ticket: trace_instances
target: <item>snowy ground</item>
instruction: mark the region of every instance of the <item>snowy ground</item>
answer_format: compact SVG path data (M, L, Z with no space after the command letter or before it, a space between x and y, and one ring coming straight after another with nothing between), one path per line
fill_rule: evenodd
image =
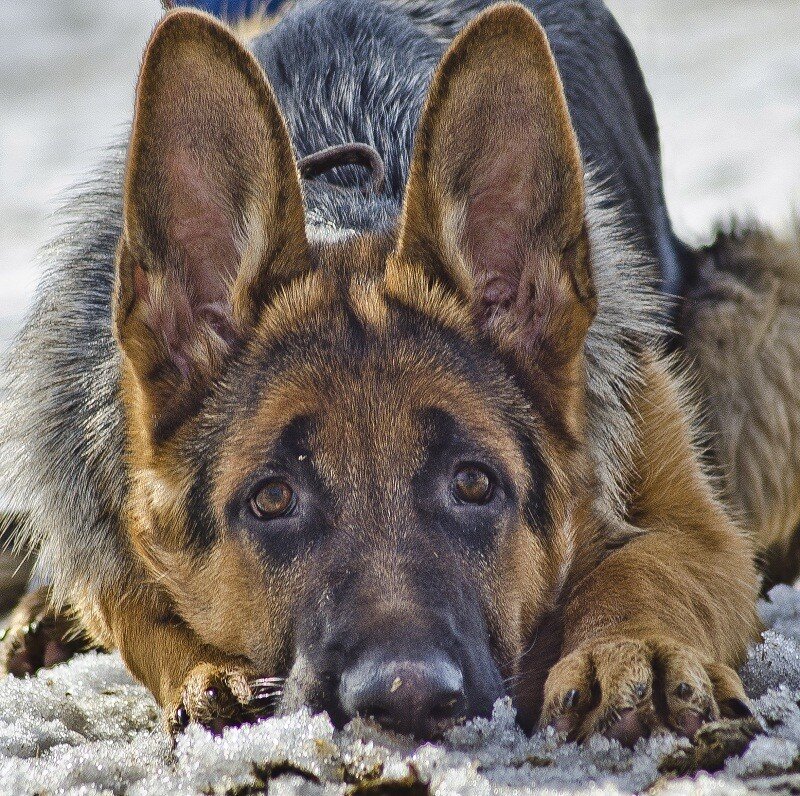
M0 680L0 794L12 796L59 793L80 794L184 795L269 793L274 794L506 794L538 792L601 794L638 793L649 789L665 795L800 791L800 736L800 591L779 586L761 609L767 630L762 644L753 648L742 673L762 729L753 737L756 726L716 725L696 747L668 735L641 741L633 752L599 737L582 747L560 744L551 732L528 738L516 729L509 705L498 702L492 722L480 721L454 731L446 744L407 747L358 723L336 733L325 716L301 713L248 727L230 729L219 739L194 726L174 746L160 728L160 713L146 690L132 681L116 656L89 654L27 680Z

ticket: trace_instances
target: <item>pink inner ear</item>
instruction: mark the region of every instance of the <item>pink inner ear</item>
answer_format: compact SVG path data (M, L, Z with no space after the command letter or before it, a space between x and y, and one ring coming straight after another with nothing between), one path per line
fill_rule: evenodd
M464 233L466 248L476 272L476 283L482 304L488 309L495 307L509 307L516 298L524 265L525 239L528 235L530 220L534 212L530 176L525 171L525 159L516 157L513 151L500 151L488 164L476 164L471 193L468 198Z
M230 291L238 269L239 255L236 246L232 213L225 208L224 189L217 186L190 151L176 154L169 153L162 171L164 187L161 197L164 226L163 230L166 261L156 267L156 273L150 274L137 265L133 280L134 289L143 309L145 323L161 342L163 356L184 378L188 378L193 368L203 364L193 361L198 352L204 350L203 340L209 342L209 333L215 334L228 346L235 340L230 301Z
M180 152L167 163L167 230L168 248L174 248L184 273L183 277L192 294L190 300L198 306L226 302L238 269L239 257L236 246L234 221L223 192L226 187L215 183L192 152Z

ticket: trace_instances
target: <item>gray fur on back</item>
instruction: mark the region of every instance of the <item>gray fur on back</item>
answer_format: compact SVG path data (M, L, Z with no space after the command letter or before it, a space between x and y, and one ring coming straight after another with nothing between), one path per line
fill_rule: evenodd
M123 159L121 150L104 165L100 177L80 187L61 210L62 233L41 253L46 267L32 308L9 358L3 380L4 400L0 417L0 483L13 508L30 513L24 528L30 538L17 540L40 545L40 569L49 575L62 595L72 586L120 582L126 562L125 543L117 522L127 488L124 455L125 440L121 405L118 399L119 354L111 332L111 301L114 279L114 253L121 231L121 192Z
M42 564L63 596L73 587L99 589L121 582L129 560L118 522L127 486L122 412L119 401L119 355L111 334L111 298L114 276L114 252L121 230L122 149L109 158L98 180L85 185L63 211L64 230L44 253L47 267L33 308L8 361L0 430L0 486L15 506L30 512L28 540L40 545ZM599 313L587 343L592 434L608 508L622 510L621 480L635 444L634 425L625 407L638 374L636 352L663 335L653 291L671 239L661 189L657 131L649 99L627 42L601 0L539 0L527 3L547 30L560 70L587 166L590 228L599 297ZM387 163L387 192L379 199L329 189L322 180L306 186L309 232L384 229L395 223L407 175L414 132L431 74L448 41L473 14L491 4L482 0L396 0L368 4L351 0L304 0L253 44L286 117L299 156L335 144L361 140L376 147ZM350 166L331 176L332 182L352 186L364 176Z

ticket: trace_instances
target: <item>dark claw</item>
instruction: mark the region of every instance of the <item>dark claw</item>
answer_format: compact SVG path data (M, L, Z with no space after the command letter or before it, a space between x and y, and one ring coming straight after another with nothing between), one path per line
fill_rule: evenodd
M634 687L634 694L637 700L641 700L648 692L648 687L646 683L637 683Z
M189 717L187 712L184 706L177 707L175 714L175 725L181 729L185 729L189 723Z
M569 710L575 707L579 701L580 697L580 693L577 689L573 689L566 693L563 699L562 704L563 709Z
M693 694L693 689L688 683L682 682L676 688L674 692L676 696L680 699L686 700L690 698Z
M722 714L725 718L738 719L750 718L753 715L751 710L745 702L737 698L730 698L720 703L720 709Z

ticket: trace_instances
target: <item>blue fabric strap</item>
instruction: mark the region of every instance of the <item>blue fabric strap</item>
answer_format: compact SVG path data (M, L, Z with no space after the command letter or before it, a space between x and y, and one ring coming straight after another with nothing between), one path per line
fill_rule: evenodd
M282 0L179 0L178 5L192 6L206 11L226 20L233 21L260 11L273 12L281 5Z

